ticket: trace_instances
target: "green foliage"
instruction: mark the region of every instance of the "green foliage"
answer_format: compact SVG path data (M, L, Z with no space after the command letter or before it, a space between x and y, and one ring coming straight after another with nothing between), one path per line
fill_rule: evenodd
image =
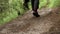
M60 7L60 0L50 0L49 8L54 7L52 8L56 7Z
M1 8L0 13L0 25L5 23L6 22L7 22L17 17L18 16L17 12L20 11L21 15L25 12L23 8L22 1L20 0L10 0L8 1L6 0L1 2L0 0L0 8L1 6L0 10ZM5 1L6 1L6 2L5 3ZM2 11L1 12L1 10L2 10Z
M8 0L0 0L0 13L4 12L7 8L8 10Z
M47 0L40 0L39 3L40 1L39 8L41 8L45 6L46 6L47 2Z

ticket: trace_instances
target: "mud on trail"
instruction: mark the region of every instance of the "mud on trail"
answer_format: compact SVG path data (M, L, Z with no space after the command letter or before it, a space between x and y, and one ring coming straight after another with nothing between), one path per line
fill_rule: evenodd
M38 11L41 16L42 17L39 17L37 18L32 15L32 11L30 11L26 12L23 16L20 16L15 19L11 21L7 24L2 27L0 27L0 34L60 34L60 11L56 12L56 10L54 11L53 9L52 11L49 9L45 9L47 8L39 10Z

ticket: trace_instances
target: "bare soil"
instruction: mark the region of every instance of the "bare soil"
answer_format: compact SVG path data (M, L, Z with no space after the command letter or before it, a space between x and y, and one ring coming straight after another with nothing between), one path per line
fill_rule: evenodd
M13 20L9 22L7 23L9 24L5 24L5 25L0 27L0 34L60 34L60 9L50 10L52 9L43 8L45 9L38 10L38 11L41 16L42 17L38 17L38 18L33 16L32 13L32 11L30 11L26 12L23 16L20 16ZM58 10L59 10L59 11L58 12Z

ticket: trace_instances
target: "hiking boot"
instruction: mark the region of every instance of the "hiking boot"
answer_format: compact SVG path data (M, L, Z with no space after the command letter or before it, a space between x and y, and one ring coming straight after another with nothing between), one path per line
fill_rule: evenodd
M36 17L40 17L40 15L36 12L32 14Z

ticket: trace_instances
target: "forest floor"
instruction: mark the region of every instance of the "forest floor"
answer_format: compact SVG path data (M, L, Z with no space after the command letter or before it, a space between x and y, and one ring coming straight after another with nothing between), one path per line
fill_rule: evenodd
M14 19L8 23L0 27L0 34L60 34L60 12L56 11L52 11L49 9L45 9L47 8L39 10L38 11L41 16L42 17L39 17L37 18L32 15L32 11L30 11L26 12L23 16L20 16L15 19Z

